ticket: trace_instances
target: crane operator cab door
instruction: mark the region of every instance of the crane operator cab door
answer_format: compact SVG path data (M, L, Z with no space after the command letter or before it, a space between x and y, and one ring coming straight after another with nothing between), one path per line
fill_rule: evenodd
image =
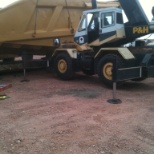
M83 15L80 21L79 26L76 33L74 38L76 43L80 45L86 44L86 43L92 46L98 46L102 44L111 39L115 40L115 36L117 38L123 38L125 35L124 30L124 26L122 16L122 10L117 8L115 8L111 7L113 8L99 9L88 11L84 11Z
M82 45L88 43L90 43L99 38L99 12L97 11L98 12L90 11L84 11L83 15L81 19L77 30L75 35L74 39L77 44Z
M124 27L122 14L122 10L117 8L109 8L106 10L105 8L104 10L100 12L100 17L101 21L100 22L99 39L99 45L106 43L113 42L117 40L125 37L125 31Z

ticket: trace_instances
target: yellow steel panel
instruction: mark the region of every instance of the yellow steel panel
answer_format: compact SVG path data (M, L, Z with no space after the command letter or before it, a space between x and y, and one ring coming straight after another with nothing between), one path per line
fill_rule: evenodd
M81 8L86 7L85 2L91 2L91 0L66 0L68 1L62 0L39 0L39 1L38 5L41 6L45 7L50 6L65 6L66 8L66 1L67 3L67 7L71 8L69 7L71 7L75 8L73 7Z
M86 10L86 7L85 2L90 2L90 0L80 0L76 1L72 0L67 0L67 6L65 0L55 0L57 1L49 0L39 0L37 6L37 0L20 0L20 1L13 4L4 9L0 10L0 42L8 42L16 41L31 40L32 40L32 38L34 43L35 39L42 39L48 38L52 39L54 37L65 37L72 36L73 39L73 35L70 31L69 23L68 22L69 15L70 13L70 18L73 27L75 31L79 23L83 10ZM43 40L41 45L44 45ZM36 32L35 36L34 32ZM38 42L37 40L35 41Z
M119 7L120 6L119 2L100 2L102 3L97 2L97 7L100 8L113 7ZM87 8L92 8L92 5L90 1L89 3L85 3Z
M52 16L50 20L50 22L47 28L47 32L48 31L54 30L52 29L54 28L56 24L59 19L59 17L63 8L63 6L58 6L54 9L56 10L54 11Z
M30 19L31 19L32 14L34 13L35 3L32 1L23 1L23 3L19 3L18 5L14 5L9 8L10 9L5 9L4 11L0 12L0 40L1 42L6 40L6 41L10 40L8 36L24 33L26 29ZM15 36L14 39L16 39ZM28 7L28 12L27 10Z

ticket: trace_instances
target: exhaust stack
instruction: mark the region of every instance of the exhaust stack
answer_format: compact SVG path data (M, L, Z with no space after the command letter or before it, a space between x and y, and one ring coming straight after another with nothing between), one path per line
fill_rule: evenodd
M97 4L96 0L91 0L92 4L92 9L97 9Z
M151 22L150 23L150 30L154 31L154 6L152 9L152 13L153 17Z
M154 8L153 6L152 11L153 19L152 19L154 22Z

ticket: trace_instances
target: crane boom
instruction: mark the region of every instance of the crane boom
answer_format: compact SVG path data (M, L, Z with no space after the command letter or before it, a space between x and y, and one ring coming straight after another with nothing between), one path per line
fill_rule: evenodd
M126 15L128 19L129 20L127 24L133 26L133 25L137 26L138 24L138 26L143 25L149 25L149 22L147 16L146 16L140 3L138 0L127 0L127 3L126 0L119 0L119 2Z

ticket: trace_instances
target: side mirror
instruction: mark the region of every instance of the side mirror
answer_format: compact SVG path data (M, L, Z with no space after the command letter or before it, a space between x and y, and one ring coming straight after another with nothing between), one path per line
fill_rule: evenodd
M59 47L60 45L60 39L59 38L55 38L53 41L55 47Z

